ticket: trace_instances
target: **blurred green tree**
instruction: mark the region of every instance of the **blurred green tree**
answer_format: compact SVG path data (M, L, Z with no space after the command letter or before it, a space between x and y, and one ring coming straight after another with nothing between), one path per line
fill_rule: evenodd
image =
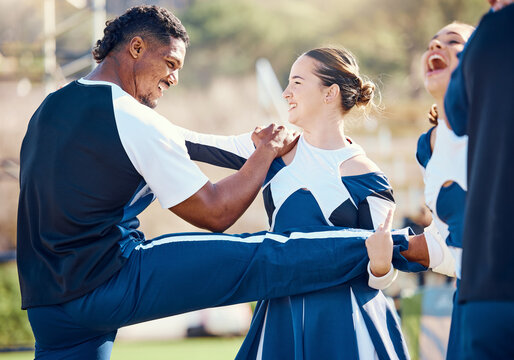
M348 0L344 2L333 0L318 2L306 0L287 1L261 0L196 0L179 15L191 36L191 46L188 53L188 65L183 72L187 82L195 85L208 83L212 78L221 75L240 75L252 72L257 57L268 57L284 85L287 78L290 65L299 54L311 48L326 45L345 46L356 54L365 74L385 74L389 78L408 79L402 84L408 89L405 93L411 97L416 97L422 89L419 73L419 58L429 40L438 29L454 20L475 24L487 9L487 2L483 0L420 0L408 2L401 0Z
M34 340L28 319L26 311L21 310L21 297L19 290L17 271L14 263L0 264L0 347L9 347L33 345Z

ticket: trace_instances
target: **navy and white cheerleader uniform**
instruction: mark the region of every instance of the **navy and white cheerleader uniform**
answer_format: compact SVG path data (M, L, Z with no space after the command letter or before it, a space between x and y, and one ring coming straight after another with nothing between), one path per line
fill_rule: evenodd
M392 267L389 274L382 278L375 278L362 267L354 272L351 279L342 285L313 293L276 299L267 299L258 302L248 334L238 354L237 359L406 359L409 355L393 308L379 289L387 286L396 271ZM374 229L384 221L389 210L395 207L391 187L383 173L375 172L361 175L341 177L339 167L343 162L364 152L360 146L352 143L338 150L323 150L309 145L302 136L299 140L294 159L287 167L281 158L273 162L264 185L263 196L271 230L281 232L296 228L304 228L320 226L341 226L365 229ZM254 146L244 136L235 139L228 147L207 136L194 133L185 135L192 159L205 161L222 166L245 162L240 149ZM420 264L406 264L404 270L425 270ZM346 255L352 258L357 254L349 251ZM395 257L400 257L395 250Z
M418 147L416 157L422 169L425 186L424 194L426 204L431 211L434 224L448 246L455 259L455 270L457 278L457 289L459 285L461 274L462 242L463 221L465 206L467 186L466 175L468 136L457 136L447 125L444 119L439 119L438 124L420 137L418 141ZM458 303L458 292L454 296L451 326L447 354L447 359L458 359L459 337L458 324L460 320L460 309ZM433 151L431 149L430 140L433 130L436 136Z

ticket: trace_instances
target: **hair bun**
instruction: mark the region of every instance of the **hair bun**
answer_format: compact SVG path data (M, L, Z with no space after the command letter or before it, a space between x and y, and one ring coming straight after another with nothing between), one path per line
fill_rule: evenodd
M365 106L373 99L375 90L375 85L370 81L365 81L367 82L363 83L360 89L360 92L356 100L356 105L359 106Z

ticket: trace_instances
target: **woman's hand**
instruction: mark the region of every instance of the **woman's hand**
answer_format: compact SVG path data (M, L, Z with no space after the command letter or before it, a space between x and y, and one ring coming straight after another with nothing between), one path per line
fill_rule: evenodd
M374 234L367 238L365 242L370 262L370 269L373 275L377 277L381 277L385 275L390 271L391 267L393 248L393 242L391 234L392 221L393 217L393 210L389 210L389 211L384 224L380 224Z

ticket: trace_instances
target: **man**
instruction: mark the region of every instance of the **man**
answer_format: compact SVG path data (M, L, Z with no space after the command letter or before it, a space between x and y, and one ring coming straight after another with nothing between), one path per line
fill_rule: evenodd
M460 327L462 348L460 355L462 359L503 359L514 358L514 347L512 340L514 333L514 272L511 267L514 256L514 246L510 224L514 197L512 182L514 175L512 160L514 156L514 104L512 100L514 89L513 65L514 61L514 6L511 0L488 0L493 10L484 16L462 53L459 66L453 74L445 100L446 115L457 136L467 134L469 138L468 153L468 188L463 237L462 275L459 298L463 306Z
M188 37L180 21L165 9L153 6L133 7L106 25L103 37L92 52L99 66L83 79L73 82L48 96L31 118L21 151L20 196L18 214L18 264L23 308L27 310L36 341L36 358L67 359L109 358L117 329L122 326L202 308L307 292L336 285L363 273L368 262L364 241L371 233L364 231L336 231L332 229L282 235L267 233L236 235L210 234L174 234L147 241L138 229L137 215L156 197L163 206L194 225L214 231L222 231L234 223L255 197L274 158L288 151L294 144L295 138L280 127L270 126L238 140L255 143L253 152L236 173L213 185L188 157L182 131L153 110L165 90L178 83L178 73L184 62ZM389 231L381 231L374 238L390 239ZM406 239L402 236L397 239L406 247ZM345 256L349 247L353 256Z

